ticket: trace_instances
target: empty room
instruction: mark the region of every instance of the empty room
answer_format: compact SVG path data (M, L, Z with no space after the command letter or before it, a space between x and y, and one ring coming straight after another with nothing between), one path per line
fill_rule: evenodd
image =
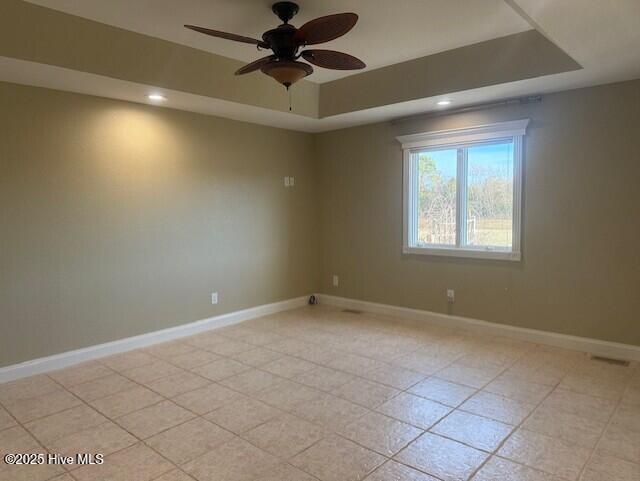
M0 0L0 481L640 481L640 226L640 1L634 0L169 0Z

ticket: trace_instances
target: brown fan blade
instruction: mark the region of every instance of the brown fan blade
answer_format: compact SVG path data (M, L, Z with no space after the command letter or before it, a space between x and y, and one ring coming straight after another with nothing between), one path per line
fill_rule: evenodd
M184 25L184 27L197 32L212 36L234 41L257 45L263 48L268 48L269 46L264 41L244 36L234 34L191 25Z
M312 45L327 42L335 39L345 34L354 27L358 19L358 15L354 13L342 13L322 17L312 20L304 24L295 34L295 38L298 43L306 45Z
M303 51L301 55L304 59L313 64L325 68L339 70L355 70L365 68L366 65L359 59L351 55L340 52L329 50L312 49Z
M252 62L242 67L235 72L235 75L241 75L255 71L260 69L271 61L277 58L274 54L269 56L265 57Z

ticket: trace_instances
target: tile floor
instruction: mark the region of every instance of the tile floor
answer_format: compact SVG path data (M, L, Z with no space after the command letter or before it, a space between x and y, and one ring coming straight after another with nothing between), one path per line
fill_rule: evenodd
M372 315L347 313L323 305L280 313L211 332L0 385L0 453L101 453L107 457L101 466L67 466L53 465L9 466L0 461L0 481L150 481L464 481L640 481L640 370L637 364L625 367L593 361L585 354L496 337L487 337Z

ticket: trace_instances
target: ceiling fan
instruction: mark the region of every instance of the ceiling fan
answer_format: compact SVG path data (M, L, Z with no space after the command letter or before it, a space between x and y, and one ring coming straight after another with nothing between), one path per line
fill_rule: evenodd
M186 24L186 28L212 36L255 45L260 49L271 49L273 54L250 63L235 71L236 76L259 70L270 76L287 88L299 80L313 73L313 66L298 60L300 57L313 65L336 70L353 70L365 68L365 64L357 58L348 54L330 50L315 49L299 50L309 45L315 45L333 40L349 32L357 22L359 16L354 13L342 13L325 16L312 20L297 28L288 23L299 10L298 4L287 1L282 1L272 4L272 10L284 23L264 33L261 40L234 34Z

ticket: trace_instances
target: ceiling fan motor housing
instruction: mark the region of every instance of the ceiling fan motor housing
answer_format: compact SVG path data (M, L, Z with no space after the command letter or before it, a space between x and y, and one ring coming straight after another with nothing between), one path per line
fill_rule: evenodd
M300 45L295 40L294 36L297 29L291 25L287 24L283 24L276 28L268 31L263 34L262 38L270 47L278 58L290 60L294 60Z

